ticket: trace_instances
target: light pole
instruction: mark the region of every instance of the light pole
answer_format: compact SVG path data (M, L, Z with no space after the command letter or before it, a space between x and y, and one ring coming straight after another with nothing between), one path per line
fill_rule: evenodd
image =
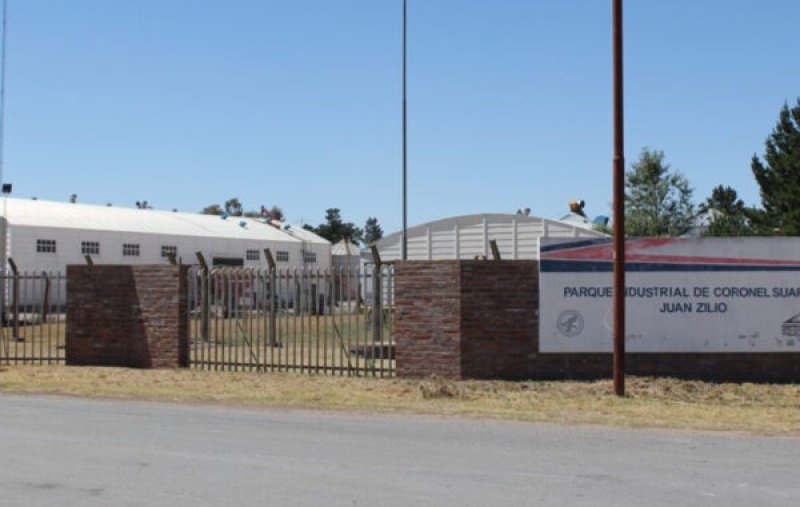
M402 233L401 256L402 260L407 260L407 114L406 85L407 79L406 75L407 61L407 0L403 0L402 25L403 30L402 41Z
M11 190L11 184L3 183L4 140L5 96L6 41L7 23L7 0L3 0L2 25L2 47L0 55L0 184L2 184L3 213L2 220L2 242L2 252L0 262L0 280L2 280L2 284L0 284L0 313L2 313L3 324L5 324L6 318L5 312L6 304L6 281L8 258L8 226L7 197Z
M7 6L7 0L3 0L2 25L2 48L0 54L0 183L4 182L3 181L4 149L5 112L5 76L6 60ZM5 269L5 263L2 268Z
M1 188L3 204L2 221L2 237L0 241L0 247L2 250L0 261L3 265L0 269L0 317L2 320L0 326L4 326L8 322L6 312L6 306L8 298L6 292L7 271L8 261L8 248L9 244L8 237L8 212L7 199L12 189L12 185L4 183Z

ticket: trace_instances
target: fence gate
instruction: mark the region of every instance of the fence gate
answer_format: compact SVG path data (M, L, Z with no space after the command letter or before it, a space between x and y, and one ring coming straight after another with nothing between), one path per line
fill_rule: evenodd
M279 270L266 268L194 267L189 272L189 302L190 364L195 368L218 370L276 371L295 371L313 374L394 376L394 347L392 336L394 321L394 278L391 264L360 269L323 270L307 269Z
M66 276L60 272L19 272L11 259L9 260L10 269L0 276L0 309L2 313L2 333L0 333L0 364L53 364L65 362L65 330Z

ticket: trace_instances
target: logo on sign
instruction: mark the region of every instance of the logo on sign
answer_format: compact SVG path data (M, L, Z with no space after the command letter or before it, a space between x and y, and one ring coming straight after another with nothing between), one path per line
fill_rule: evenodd
M791 318L782 323L782 335L792 337L800 336L800 314L796 314Z
M579 312L572 310L567 310L560 313L557 319L557 330L563 335L567 337L574 337L580 334L584 327L584 320L582 316Z

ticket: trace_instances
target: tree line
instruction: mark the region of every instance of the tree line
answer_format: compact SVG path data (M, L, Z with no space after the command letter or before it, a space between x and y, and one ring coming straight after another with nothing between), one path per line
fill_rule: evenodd
M697 226L698 216L706 218L703 235L712 236L754 236L777 235L800 236L800 98L794 107L784 104L775 127L766 140L763 157L753 156L750 162L751 170L760 189L761 207L745 205L734 188L721 184L713 188L710 196L696 208L692 202L693 190L687 178L679 171L673 171L665 161L664 152L644 148L625 176L625 235L636 237L681 236Z
M345 222L341 215L341 210L337 208L328 208L326 212L325 221L316 226L304 224L303 228L315 233L333 243L346 239L358 245L369 245L383 237L383 231L376 217L368 217L363 228L359 228L351 222ZM285 217L283 210L278 206L266 207L262 205L260 209L245 211L244 206L237 197L226 200L224 205L214 204L205 207L200 213L212 215L244 216L254 218L260 218L282 222Z

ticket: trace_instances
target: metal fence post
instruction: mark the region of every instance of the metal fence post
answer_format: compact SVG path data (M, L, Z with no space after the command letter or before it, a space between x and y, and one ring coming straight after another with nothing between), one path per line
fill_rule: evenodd
M271 347L276 347L280 345L277 339L277 288L276 263L269 248L265 248L264 252L269 268L269 273L268 316L269 335L268 340Z
M12 305L13 303L12 319L13 339L16 341L21 341L19 333L19 308L20 280L18 268L13 259L9 257L8 259L8 263L11 269L13 279L12 280Z
M49 311L50 300L51 282L47 272L41 272L44 280L44 285L42 305L41 314L41 320L43 324L46 323Z
M382 265L378 249L375 245L371 245L371 251L375 262L373 272L373 297L372 328L373 342L378 342L382 341L381 330L382 308L381 270Z
M201 337L204 342L209 342L209 330L210 308L208 294L208 289L209 273L208 266L201 252L196 252L196 256L201 267L200 288L201 310Z

